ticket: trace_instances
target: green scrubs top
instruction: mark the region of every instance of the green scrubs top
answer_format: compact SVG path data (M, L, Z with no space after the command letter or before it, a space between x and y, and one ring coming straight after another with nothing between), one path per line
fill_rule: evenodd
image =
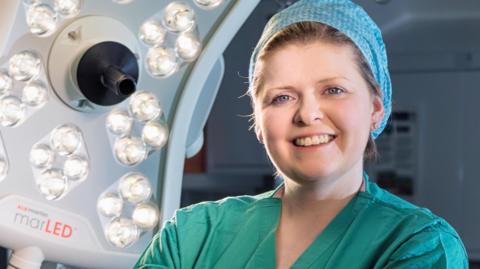
M385 191L365 178L365 192L360 192L348 203L296 261L291 268L437 268L468 268L467 256L463 243L454 229L443 219L434 215L427 209L417 207ZM140 269L153 268L256 268L275 268L275 234L281 211L281 199L273 197L276 190L255 196L230 197L214 202L204 202L178 210L173 219L166 222L163 228L154 238L135 266Z

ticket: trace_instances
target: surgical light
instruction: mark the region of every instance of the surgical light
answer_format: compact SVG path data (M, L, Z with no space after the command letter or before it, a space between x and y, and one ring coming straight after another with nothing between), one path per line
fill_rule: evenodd
M53 163L55 158L55 154L51 148L48 145L44 144L37 144L32 147L32 148L30 152L30 163L34 166L38 168L47 168L51 167Z
M112 244L117 247L122 248L128 247L136 241L137 241L140 233L137 227L131 219L123 218L115 218L106 226L105 233L107 240Z
M103 216L108 217L117 217L121 215L124 205L123 199L116 193L106 193L100 197L97 202L97 208L98 210Z
M63 168L63 173L68 179L73 180L82 180L86 178L88 174L89 170L89 164L87 160L83 157L81 156L70 156L65 160Z
M180 34L179 35L175 44L175 50L178 56L183 60L187 62L189 62L195 60L199 54L201 50L201 43L197 37L192 33L188 32L184 32Z
M25 106L19 98L15 96L6 96L0 99L0 124L5 127L12 127L17 125L21 123L25 118Z
M146 62L147 68L149 72L153 77L160 78L165 78L170 76L176 72L179 67L179 64L173 49L164 47L154 47L149 49L146 58Z
M150 121L145 124L142 130L142 139L145 143L153 148L159 148L163 147L166 143L168 139L169 132L167 127L163 124L158 122L152 121Z
M7 93L12 89L13 85L13 81L9 74L8 75L7 71L3 70L4 71L0 71L0 95L3 95Z
M3 223L0 244L12 250L9 266L23 269L24 261L38 269L43 260L80 268L131 268L155 233L154 227L169 219L179 206L183 160L203 143L201 132L223 73L222 52L259 0L230 0L213 12L207 12L192 0L176 1L136 1L127 6L120 6L133 1L18 0L5 2L0 11L0 21L4 28L1 46L3 53L0 65L0 97L6 105L22 109L0 109L0 125L13 116L24 114L16 120L9 120L9 128L0 126L1 136L7 144L4 151L0 150L0 209L10 221ZM177 39L191 33L201 43L204 54L191 53L195 58L181 52L188 44L176 49ZM147 89L154 98L140 101L134 114L130 108L130 102L139 88ZM115 142L127 137L136 142L122 150L126 160L123 164L115 154ZM142 179L127 188L119 188L121 179L137 172ZM153 21L160 27L142 28L143 22ZM37 85L42 83L46 91L46 102L42 105L43 93ZM170 139L167 151L159 152L166 144L165 139ZM44 224L43 229L33 229L32 224ZM66 237L54 227L65 227ZM155 199L161 200L161 208L156 207ZM118 110L122 116L109 118ZM176 8L167 13L167 6ZM18 102L4 102L13 98ZM199 59L194 65L189 62Z
M55 151L62 156L68 156L74 153L78 150L81 145L82 137L81 131L77 127L70 124L66 124L58 127L54 129L51 133L50 138L50 142L53 149Z
M139 33L139 38L147 45L155 47L158 46L162 45L165 40L166 34L167 34L167 30L161 25L161 23L155 20L149 20L142 24L140 28Z
M147 177L140 173L133 172L126 175L121 178L118 187L118 191L123 198L129 202L134 204L148 200L152 195L152 188L150 182Z
M139 228L144 229L150 229L154 228L157 224L159 220L159 210L157 206L155 204L151 203L140 203L136 205L132 214L132 219L135 225L136 224Z
M106 121L106 125L109 131L116 135L123 136L125 136L129 134L132 128L133 124L133 119L130 117L126 111L118 110L112 110L108 115Z
M80 11L81 6L82 4L82 0L55 0L54 2L55 6L58 11L59 14L67 18L70 18L76 16Z
M165 8L163 16L163 23L166 28L170 31L175 32L181 32L189 30L193 28L195 24L195 14L193 10L190 6L183 2L179 1L176 1L171 3Z
M153 120L157 118L162 112L158 101L155 95L151 93L142 91L144 92L139 92L133 95L130 100L129 105L129 110L133 117L138 120L143 122Z
M41 61L39 56L35 52L31 51L23 51L13 55L9 60L9 75L14 79L18 81L27 81L36 78L39 74L41 70Z
M63 174L61 170L55 169L49 169L42 172L36 181L37 186L43 195L45 199L50 200L55 200L60 198L66 193L67 189L67 179Z
M206 9L211 9L215 8L224 2L222 1L224 0L193 0L195 4L196 4L200 7Z
M29 106L34 107L40 107L44 105L47 101L48 94L46 86L42 81L36 80L38 81L34 81L30 82L23 88L22 93L22 102Z
M26 18L27 24L29 28L31 33L40 36L46 36L50 35L56 31L57 25L58 15L54 8L48 4L42 3L32 3L27 9Z
M114 145L114 150L115 158L122 164L128 166L132 166L138 164L144 160L147 156L147 150L145 145L139 138L135 137L125 137L117 139Z

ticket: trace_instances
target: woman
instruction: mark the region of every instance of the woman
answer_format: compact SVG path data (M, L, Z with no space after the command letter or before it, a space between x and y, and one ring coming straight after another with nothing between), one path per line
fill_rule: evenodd
M178 210L174 218L167 222L138 262L135 268L468 268L466 252L461 240L453 228L444 220L432 214L429 210L417 207L383 190L369 180L363 169L363 162L376 154L374 140L383 130L391 110L391 87L384 44L377 26L361 8L348 0L302 0L271 18L251 58L249 92L254 110L255 130L259 141L264 144L268 155L284 182L280 187L273 191L256 196L229 197L220 201L202 203Z

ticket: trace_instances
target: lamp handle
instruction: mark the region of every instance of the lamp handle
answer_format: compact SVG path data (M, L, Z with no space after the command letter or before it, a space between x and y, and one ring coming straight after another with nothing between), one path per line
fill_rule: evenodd
M36 247L26 247L18 250L14 250L9 261L7 269L40 269L41 265L45 258L40 248Z

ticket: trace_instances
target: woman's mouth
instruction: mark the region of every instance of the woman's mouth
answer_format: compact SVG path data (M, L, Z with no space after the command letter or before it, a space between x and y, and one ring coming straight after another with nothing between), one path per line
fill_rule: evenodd
M317 135L305 137L297 138L293 140L294 145L301 147L315 146L316 145L326 144L330 142L336 138L336 135L325 134L323 135Z

